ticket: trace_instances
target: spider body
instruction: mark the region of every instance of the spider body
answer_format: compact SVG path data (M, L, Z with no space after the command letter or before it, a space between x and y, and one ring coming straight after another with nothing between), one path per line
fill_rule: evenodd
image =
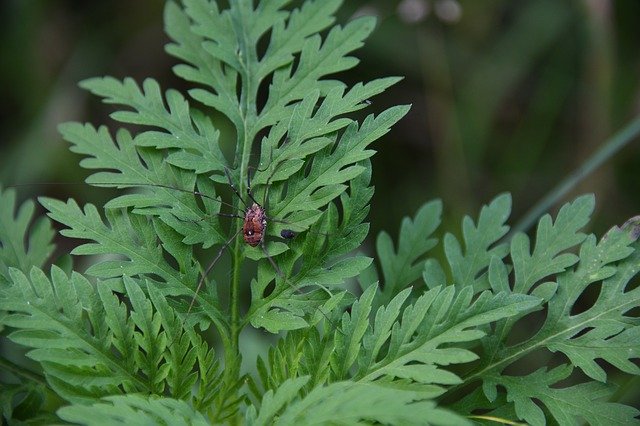
M264 207L255 202L246 210L245 214L243 228L243 237L245 242L250 246L255 247L262 243L266 234L267 218Z

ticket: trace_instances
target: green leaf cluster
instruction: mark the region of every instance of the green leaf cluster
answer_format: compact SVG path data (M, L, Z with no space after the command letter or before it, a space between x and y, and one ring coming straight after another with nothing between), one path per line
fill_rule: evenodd
M223 10L212 0L187 0L166 5L167 52L180 60L174 72L193 86L186 95L162 88L153 80L98 78L84 81L81 86L119 108L110 116L123 126L113 134L103 125L64 123L59 129L91 173L88 184L126 189L100 209L73 201L39 200L64 236L84 240L71 254L92 256L93 262L84 273L48 264L54 232L48 219L33 221L33 203L17 208L13 191L0 191L0 325L11 347L25 351L29 362L2 357L2 413L7 421L69 422L79 424L310 424L469 424L492 418L531 424L628 424L637 422L638 410L616 401L611 375L637 376L640 353L639 287L634 281L640 269L639 235L635 223L614 229L600 240L584 231L594 208L593 197L583 196L539 220L534 239L522 233L508 235L511 197L499 195L474 218L464 217L460 237L440 232L442 202L429 202L402 223L397 241L383 231L376 241L376 261L358 251L370 229L366 221L371 197L371 145L409 110L401 105L357 120L349 116L370 106L368 100L399 80L384 78L348 86L330 76L358 64L353 53L374 28L373 18L357 18L342 26L333 24L340 0L306 1L297 8L287 8L289 0L238 1ZM266 246L248 247L239 234L242 211L256 200L267 211ZM249 359L241 350L240 331L251 328L278 334L265 356ZM276 240L284 229L299 235L287 243ZM579 310L579 301L591 295L594 302Z

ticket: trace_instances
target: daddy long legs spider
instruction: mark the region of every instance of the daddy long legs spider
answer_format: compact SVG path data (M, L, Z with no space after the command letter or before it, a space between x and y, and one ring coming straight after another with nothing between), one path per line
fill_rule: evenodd
M233 181L230 171L225 168L225 173L229 186L244 207L243 214L222 214L220 215L243 220L242 224L221 247L211 262L202 274L187 310L187 315L191 310L195 302L197 295L206 281L207 277L224 252L241 232L244 242L251 247L260 247L264 256L268 261L275 272L281 279L295 290L295 287L287 282L287 278L275 261L266 246L267 227L270 222L287 224L286 220L281 220L269 217L267 211L268 205L268 192L271 176L267 179L262 203L257 200L253 193L251 184L250 173L247 177L247 201L243 198ZM290 240L297 236L293 229L281 229L280 236L285 239ZM320 285L327 294L332 295L329 290ZM321 311L322 315L331 323L333 322ZM319 235L328 236L322 232L318 232Z

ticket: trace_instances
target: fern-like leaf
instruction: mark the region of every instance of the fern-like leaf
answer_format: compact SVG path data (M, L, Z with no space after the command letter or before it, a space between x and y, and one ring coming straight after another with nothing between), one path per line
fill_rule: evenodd
M578 261L578 255L562 252L582 242L587 235L578 231L586 225L593 210L595 202L593 196L583 196L561 208L554 223L553 223L550 215L543 216L538 225L536 235L536 246L531 254L529 240L524 234L518 234L513 238L510 251L512 256L515 273L515 280L514 291L525 293L537 282L553 274L560 273Z
M438 240L430 237L441 223L442 204L439 200L425 204L417 213L413 221L408 218L403 219L400 231L397 252L394 252L393 244L390 236L386 232L382 232L378 235L376 246L384 279L384 285L379 303L385 303L389 301L398 293L420 277L424 268L424 260L420 261L428 251L436 245Z
M476 355L461 347L445 347L449 344L473 341L483 336L482 326L496 321L537 305L539 301L535 298L519 295L498 294L494 296L487 291L481 294L477 299L473 301L471 288L466 288L456 294L454 286L445 289L437 288L430 290L402 310L402 320L393 325L392 321L399 317L402 305L409 293L405 291L399 294L388 306L379 309L375 318L374 327L362 336L363 353L359 357L359 370L356 376L364 381L373 381L382 377L389 379L406 379L424 385L460 383L460 379L453 374L438 367L455 363L465 363L477 359ZM343 328L347 331L351 328L348 323L343 323ZM341 353L338 346L336 354Z
M122 424L139 424L170 425L181 424L199 426L205 426L210 424L203 415L183 401L169 398L160 398L135 394L107 396L90 404L76 404L64 407L58 410L58 415L64 420L73 424L79 424L95 426Z
M589 382L561 388L556 388L555 384L568 378L572 369L568 366L562 366L549 371L542 369L523 377L502 376L497 380L507 391L508 400L513 401L517 416L532 425L542 425L547 423L543 411L531 398L541 402L559 424L575 424L577 418L588 421L590 425L628 425L638 423L635 417L640 414L638 410L626 405L608 402L604 400L611 396L612 390L610 386L595 382ZM485 386L491 386L497 384L488 379Z
M188 299L196 296L195 291L199 278L199 271L190 254L190 249L182 244L171 230L160 223L156 223L143 216L131 215L120 209L107 209L108 225L104 223L96 208L90 204L85 207L84 212L72 199L66 203L55 200L42 198L41 202L49 211L50 217L67 226L61 233L66 236L87 239L94 241L77 247L72 253L81 255L116 254L126 259L120 260L109 260L94 265L88 269L87 273L100 278L119 279L124 276L144 276L162 288L164 295L182 295ZM200 305L207 308L203 311L224 332L224 320L220 310L215 292L202 292L197 295ZM164 256L163 249L177 261L178 268L168 262Z
M200 178L197 189L209 197L205 199L208 213L204 212L197 203L192 192L196 186L196 176L166 164L164 156L160 152L146 148L137 147L128 131L122 130L118 132L114 141L106 127L94 128L91 124L67 123L60 126L60 130L66 140L72 143L71 151L88 156L80 162L83 167L94 170L111 170L94 173L86 181L91 184L124 187L136 187L144 189L144 193L122 195L110 201L105 207L118 208L132 207L137 208L136 212L157 215L185 237L184 242L190 244L202 243L206 247L223 242L227 239L215 215L219 212L220 204L210 199L216 199L211 185ZM201 220L208 215L207 220Z
M9 269L13 267L25 272L29 271L33 266L42 267L53 251L54 247L52 243L54 232L49 221L45 218L40 218L30 227L34 213L34 203L29 201L25 203L16 211L16 195L14 190L3 190L0 186L0 284L10 282Z
M4 324L17 330L8 335L12 341L32 348L27 355L42 364L52 387L62 396L70 400L88 402L93 398L117 392L117 389L145 392L151 391L152 385L137 374L138 368L133 355L137 346L133 338L134 322L127 320L124 315L125 309L111 293L103 291L98 297L87 280L75 272L70 278L57 267L53 267L51 281L42 272L34 267L28 277L16 269L11 270L13 286L2 290L0 302L1 308L13 311L3 320ZM83 326L83 316L86 309L92 331ZM120 356L110 350L112 338L116 349L121 351Z
M350 205L366 213L368 197L350 201L367 186L370 178L355 180L359 175L369 176L367 160L375 152L368 147L408 112L408 106L392 107L376 115L369 114L360 125L344 115L368 106L368 100L400 79L385 78L349 87L326 76L355 66L358 61L351 56L375 26L373 18L361 18L329 29L324 38L318 33L332 25L339 0L307 2L293 12L283 9L286 1L262 2L234 1L226 11L206 0L184 0L184 8L170 2L166 8L167 32L173 41L166 50L184 62L174 68L178 75L200 86L189 91L190 96L226 116L235 127L236 147L234 158L228 164L220 151L220 134L214 123L174 90L163 93L156 81L147 79L141 87L130 79L99 78L83 81L82 86L110 103L123 107L111 115L115 120L150 127L132 137L127 131L118 131L114 142L106 129L73 123L60 126L64 137L72 143L72 150L87 157L80 164L96 171L87 182L104 186L147 188L143 194L125 194L106 204L108 208L133 208L133 213L157 216L182 236L183 244L221 245L237 232L223 229L216 217L222 205L233 204L216 200L215 183L228 185L222 172L228 169L240 194L247 192L251 156L259 142L261 160L252 177L254 198L261 201L271 222L265 233L278 237L282 230L304 231L317 222L315 232L329 235L324 244L314 237L285 256L276 257L290 248L283 244L271 244L266 250L233 244L234 268L240 269L242 258L268 259L282 265L268 272L263 261L252 289L252 305L246 321L272 331L304 327L314 304L300 310L292 292L305 285L336 287L365 268L371 260L361 256L339 259L361 243L366 233L363 214L353 215ZM220 322L215 300L200 306ZM258 106L258 90L270 81L265 105ZM203 211L196 196L186 193L194 189L207 196ZM169 295L186 295L173 281ZM342 196L342 222L333 203ZM264 52L258 53L258 41L264 38L267 43ZM275 279L276 290L266 296L264 291ZM64 223L70 221L63 212L55 217ZM101 273L116 264L105 263ZM304 258L303 269L295 270ZM126 265L135 269L136 260ZM349 187L350 197L343 196Z
M220 386L220 370L212 351L204 341L192 331L183 335L176 317L157 291L151 290L152 299L148 299L142 289L141 282L125 277L124 281L125 293L131 304L130 312L105 283L100 283L96 291L83 276L75 272L69 277L57 267L53 267L51 281L38 269L34 268L29 277L16 269L11 270L13 285L2 290L0 294L0 308L12 310L3 319L3 324L16 330L8 336L12 341L30 348L27 356L42 364L49 383L58 394L72 402L89 403L98 398L112 394L139 392L160 395L168 391L172 395L193 401L196 405L209 405ZM199 391L192 395L191 387L195 381L194 366L200 374L201 382ZM165 330L169 330L174 341L169 342Z
M152 79L146 79L141 89L131 77L120 81L111 77L87 79L80 86L103 98L105 103L124 105L134 111L116 111L110 116L118 121L163 129L165 131L151 130L143 132L136 137L136 145L144 147L169 148L180 148L181 150L169 154L166 159L168 163L200 173L212 171L222 172L226 162L220 149L219 132L208 118L196 109L190 107L187 100L176 90L168 90L164 97L157 82ZM145 183L146 177L139 176L137 183Z
M276 286L268 296L264 298L264 292L275 273L269 263L264 259L257 279L252 286L252 305L247 317L255 327L263 327L272 332L276 332L285 329L291 330L306 326L307 322L302 318L307 314L315 312L326 298L309 299L309 294L297 291L309 285L312 294L321 294L342 284L346 278L356 276L371 263L371 259L364 256L343 257L362 243L368 231L368 224L362 223L368 211L368 204L373 192L368 186L370 179L370 164L366 162L366 171L351 182L349 194L343 192L340 197L343 220L339 221L336 205L332 203L319 222L319 226L312 227L308 232L307 238L293 242L287 255L282 257L284 277L276 277ZM307 303L296 303L306 299ZM307 309L300 309L303 305Z
M258 425L276 424L280 425L315 424L358 424L362 422L378 422L384 424L461 425L469 424L465 419L445 410L436 407L432 401L424 400L422 395L408 391L402 391L373 383L337 382L325 387L318 387L303 398L297 399L298 391L307 382L308 376L286 382L274 393L269 392L265 395L258 415L253 411L248 411L247 424ZM281 408L287 403L285 410ZM282 410L281 414L275 414Z
M477 275L487 268L493 257L503 258L509 250L506 244L497 242L507 233L509 228L505 223L509 216L511 209L511 199L510 195L505 194L498 197L489 204L482 207L476 226L470 217L466 216L463 220L462 230L465 247L464 253L459 242L452 234L445 235L444 246L453 281L458 287L473 285L477 292L488 287L486 283L486 275ZM431 271L424 274L427 280Z
M640 292L629 283L637 273L640 260L637 242L629 230L614 229L598 243L595 237L581 232L593 210L593 197L585 196L563 206L554 222L548 214L540 220L533 251L528 237L523 234L514 235L510 248L511 265L505 263L507 258L493 257L488 268L488 285L495 291L517 294L531 294L541 298L547 310L543 325L534 335L515 345L506 342L518 319L526 318L533 309L523 309L498 323L483 342L483 354L479 366L462 379L464 384L481 379L483 396L477 396L477 409L492 407L497 413L513 402L517 417L532 424L544 424L550 416L562 424L573 423L580 417L596 424L625 424L639 413L628 407L600 400L611 396L610 388L594 381L605 382L608 376L596 360L600 359L629 374L640 375L640 370L632 361L638 358L638 328L633 319L625 314L640 305ZM568 362L553 370L540 369L527 378L510 376L503 371L531 352L545 350L564 354ZM596 285L600 286L600 292L593 305L579 313L573 313L574 305L588 288ZM571 386L560 385L575 368L579 368L590 379ZM499 387L506 390L506 399L501 406ZM578 254L566 251L577 246ZM542 403L548 415L534 401ZM468 398L463 405L469 410Z

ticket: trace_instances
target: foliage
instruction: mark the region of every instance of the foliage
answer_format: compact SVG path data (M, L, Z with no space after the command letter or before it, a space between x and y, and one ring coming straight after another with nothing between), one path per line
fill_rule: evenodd
M166 3L166 31L173 40L166 50L182 61L174 72L192 84L190 99L219 113L215 120L174 89L163 92L156 82L97 78L81 84L106 102L125 107L111 114L117 122L142 126L137 133L121 128L113 136L107 128L71 122L60 126L73 151L84 156L80 165L95 172L86 181L92 185L135 189L108 202L103 214L94 206L41 198L50 218L62 225L61 235L84 240L71 254L96 256L85 274L55 266L45 273L53 232L48 220L40 219L30 228L33 204L16 209L13 191L0 192L0 319L10 344L26 348L31 364L17 365L2 359L9 381L3 386L2 413L9 420L57 419L81 424L244 422L248 424L367 423L404 424L465 424L482 415L536 424L554 421L561 423L629 424L639 413L632 407L613 402L610 375L596 360L603 360L626 375L638 375L640 328L632 310L640 305L639 287L632 282L640 267L636 225L614 229L601 239L582 233L594 208L593 197L581 197L539 221L534 242L522 232L506 239L512 199L504 194L483 208L476 220L464 217L461 240L447 233L442 240L443 260L435 254L443 203L426 203L413 218L403 220L397 244L384 232L376 243L379 270L369 257L356 253L370 229L365 222L371 197L371 145L408 111L408 106L393 107L358 121L345 116L369 106L368 100L399 80L393 77L348 86L327 76L357 65L352 55L375 26L371 18L356 19L343 26L332 25L339 1L308 1L293 11L283 9L288 1L233 2L227 11L205 0L185 0L183 5ZM266 247L248 247L239 236L240 222L218 214L237 215L246 201L225 199L228 185L265 206L269 221ZM249 327L281 334L267 355L256 358L256 375L241 369L240 331ZM525 378L512 375L508 368L537 352L558 355L557 367L536 366ZM223 153L220 122L226 119L235 131L235 152L230 162ZM232 262L227 271L222 263L213 264L214 276L198 291L209 260L229 250ZM576 301L597 286L600 290L591 307L576 313ZM522 322L542 321L534 334L522 339ZM300 234L288 244L272 241L284 229ZM220 349L216 352L199 330L213 328ZM251 288L250 306L241 314L242 287ZM346 282L358 275L362 293L349 292ZM243 273L248 259L257 261L255 273ZM200 260L199 249L212 247L212 254Z

